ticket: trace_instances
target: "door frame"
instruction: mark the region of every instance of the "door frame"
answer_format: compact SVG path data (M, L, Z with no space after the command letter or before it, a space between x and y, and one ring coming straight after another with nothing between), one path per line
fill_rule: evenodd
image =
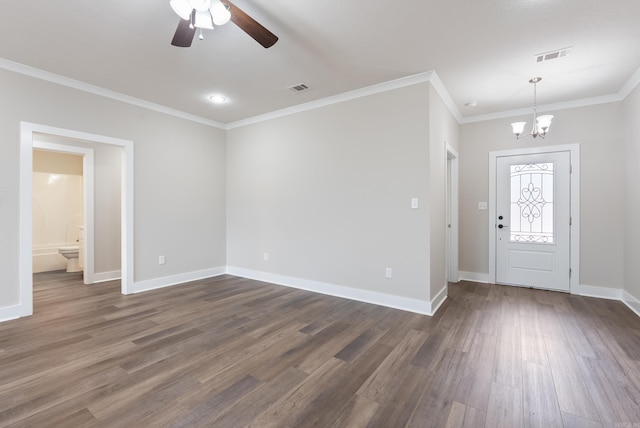
M575 144L522 148L489 152L489 219L488 223L489 239L489 282L495 284L496 280L496 191L497 182L496 165L498 157L525 155L561 152L569 152L571 168L570 181L570 213L572 221L570 228L570 294L577 294L579 286L580 242L580 144Z
M80 140L91 143L98 143L116 146L122 148L121 211L121 294L130 294L134 292L134 215L133 198L134 184L133 180L134 174L133 141L49 126L27 122L20 122L19 206L20 210L19 233L19 277L20 299L19 309L20 317L33 315L32 231L32 181L33 143L35 134L47 134L58 137Z

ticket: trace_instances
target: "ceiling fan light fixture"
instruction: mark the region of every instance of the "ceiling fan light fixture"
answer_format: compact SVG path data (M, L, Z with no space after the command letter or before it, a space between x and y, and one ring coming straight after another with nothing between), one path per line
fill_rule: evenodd
M210 8L211 4L211 0L188 0L191 5L192 8L199 12L203 12L208 10Z
M208 11L196 11L195 16L195 21L194 23L195 27L202 29L208 29L213 30L214 28L212 21L212 18Z
M182 19L186 20L190 18L193 8L188 0L171 0L170 5L175 13Z
M218 26L223 25L229 21L231 17L231 14L229 10L229 6L223 3L219 0L213 0L209 9L213 20L213 23Z

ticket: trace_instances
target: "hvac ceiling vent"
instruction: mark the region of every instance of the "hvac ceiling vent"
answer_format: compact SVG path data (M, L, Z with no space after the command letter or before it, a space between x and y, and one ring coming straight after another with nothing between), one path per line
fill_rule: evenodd
M571 51L573 47L564 48L539 54L535 55L536 61L538 63L546 61L564 57L568 55Z
M286 88L296 93L307 91L311 88L308 85L301 83L300 84L294 85L290 87Z

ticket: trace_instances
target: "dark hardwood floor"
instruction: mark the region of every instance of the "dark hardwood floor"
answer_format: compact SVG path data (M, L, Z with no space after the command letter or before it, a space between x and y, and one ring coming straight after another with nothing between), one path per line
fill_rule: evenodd
M620 302L529 289L464 282L450 286L449 297L434 318L229 276L215 278L130 296L119 295L119 282L82 286L80 275L55 272L34 276L34 316L0 324L0 426L43 427L51 426L152 427L312 427L603 427L640 428L640 319Z

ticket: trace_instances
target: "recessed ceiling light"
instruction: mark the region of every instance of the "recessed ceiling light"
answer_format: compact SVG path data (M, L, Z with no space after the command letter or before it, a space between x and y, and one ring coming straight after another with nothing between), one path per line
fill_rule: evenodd
M476 107L478 103L477 101L470 101L463 104L467 107Z
M227 98L225 96L217 94L215 94L210 96L209 95L209 100L214 103L217 104L222 104L226 102L227 102Z

